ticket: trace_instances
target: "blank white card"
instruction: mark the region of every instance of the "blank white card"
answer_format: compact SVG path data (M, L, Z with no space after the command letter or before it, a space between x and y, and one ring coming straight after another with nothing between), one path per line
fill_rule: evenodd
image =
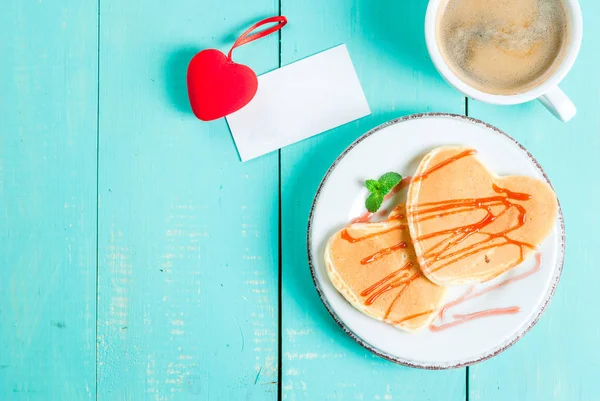
M345 44L336 47L265 74L258 77L258 90L251 102L240 110L226 117L242 161L246 161L365 116L371 113Z

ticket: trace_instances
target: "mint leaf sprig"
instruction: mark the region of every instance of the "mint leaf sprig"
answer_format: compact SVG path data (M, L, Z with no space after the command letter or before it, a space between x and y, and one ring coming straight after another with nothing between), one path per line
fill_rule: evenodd
M366 180L365 185L370 193L365 202L366 209L373 214L378 211L382 204L385 196L402 180L402 176L400 174L393 172L384 173L378 180L371 180L373 179Z

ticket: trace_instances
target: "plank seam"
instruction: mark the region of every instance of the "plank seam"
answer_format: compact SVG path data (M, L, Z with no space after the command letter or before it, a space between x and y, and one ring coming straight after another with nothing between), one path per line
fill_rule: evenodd
M97 98L96 145L96 239L96 274L95 319L95 348L96 352L95 375L95 399L98 401L98 364L99 360L98 356L99 351L98 342L98 307L99 301L98 297L99 293L99 213L99 171L100 161L99 157L100 141L100 135L99 131L100 123L100 31L100 4L101 0L97 0Z
M278 163L279 197L278 228L279 235L278 236L278 370L277 368L278 401L282 401L282 324L282 209L281 204L282 200L281 193L281 149L278 152Z
M468 401L470 400L469 387L469 382L470 368L467 366L465 369L466 373L466 377L465 381L466 387L465 400Z
M277 381L277 397L278 401L282 401L282 369L283 371L282 362L283 361L282 354L282 184L282 180L281 149L278 149L278 156L278 219L278 358ZM282 50L282 30L278 30L278 67L281 68ZM282 0L278 0L278 15L282 16Z

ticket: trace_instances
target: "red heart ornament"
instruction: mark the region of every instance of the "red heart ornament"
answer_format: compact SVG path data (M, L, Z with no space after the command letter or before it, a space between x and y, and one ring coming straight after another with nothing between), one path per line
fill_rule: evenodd
M235 48L268 35L282 28L288 22L285 16L275 16L256 23L243 33L234 43L227 56L215 49L203 50L192 58L188 67L187 78L188 94L193 112L200 120L209 121L223 117L240 109L250 102L257 92L258 84L257 76L252 69L246 66L232 61L232 52ZM277 22L277 25L250 35L253 30L260 26L272 22Z
M187 82L190 101L193 112L200 120L208 121L220 118L237 111L250 102L256 93L258 85L257 77L253 70L244 65L235 63L218 50L208 49L202 51L193 57L188 67Z

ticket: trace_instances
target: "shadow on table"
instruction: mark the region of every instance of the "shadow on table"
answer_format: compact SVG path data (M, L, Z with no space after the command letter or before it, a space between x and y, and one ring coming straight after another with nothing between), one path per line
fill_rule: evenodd
M272 16L273 15L267 14L246 19L244 22L238 24L236 27L229 30L227 35L219 38L219 45L223 45L229 49L238 38L248 29L254 24ZM264 29L264 26L252 31L253 32L258 32ZM273 25L272 23L266 26L268 27Z
M389 56L404 68L419 71L422 75L439 77L429 56L426 45L424 28L425 17L428 1L423 0L400 1L396 0L357 0L357 6L360 16L360 22L365 32L366 36L376 47L378 52Z
M165 89L168 102L176 109L180 112L188 114L192 114L187 91L187 71L188 65L191 60L201 49L201 47L195 46L185 46L167 55L164 74L165 80Z
M253 24L267 17L267 15L260 17L255 17L247 20L236 27L231 29L228 34L220 38L210 46L194 45L183 46L175 50L167 55L164 68L165 88L168 102L180 112L188 114L192 114L187 91L187 70L189 63L193 57L203 49L212 48L216 48L216 45L224 46L228 49L241 34Z
M284 306L283 317L286 318L285 304L296 303L295 310L304 312L304 316L295 316L309 323L311 328L326 336L331 343L364 358L366 351L361 348L339 328L322 303L315 288L308 263L306 240L309 214L316 191L328 168L343 150L362 134L382 123L398 117L415 113L415 109L403 112L398 111L367 117L311 139L314 143L310 148L304 143L297 145L306 147L306 153L301 157L291 158L282 153L282 206L283 282Z

